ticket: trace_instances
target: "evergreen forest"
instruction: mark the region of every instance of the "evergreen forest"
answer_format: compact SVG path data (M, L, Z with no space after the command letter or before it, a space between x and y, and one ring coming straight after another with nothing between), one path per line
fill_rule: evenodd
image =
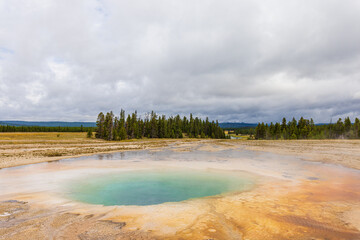
M184 116L182 119L179 115L167 118L165 115L158 115L153 111L145 116L145 118L139 118L136 111L126 117L125 116L125 111L122 109L119 116L114 116L113 112L99 113L96 124L97 124L96 137L107 140L118 140L148 138L182 138L185 136L191 138L226 138L224 131L222 130L217 121L209 121L209 119L203 120L190 114L189 119Z
M353 124L348 116L343 121L340 117L337 122L332 124L315 125L313 119L308 120L302 117L297 121L294 117L291 121L287 122L286 118L283 118L281 123L273 123L269 124L259 123L255 129L255 134L254 138L257 139L273 140L280 139L360 139L360 122L358 118L356 118Z

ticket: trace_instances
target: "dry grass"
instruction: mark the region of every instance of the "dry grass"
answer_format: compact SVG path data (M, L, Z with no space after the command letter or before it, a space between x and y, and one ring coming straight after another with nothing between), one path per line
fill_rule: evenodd
M73 133L69 132L51 132L47 133L41 132L36 132L32 133L28 132L24 132L19 133L0 133L0 141L4 140L29 141L36 141L63 140L80 140L78 139L86 140L86 132L77 132ZM92 139L87 139L90 140Z

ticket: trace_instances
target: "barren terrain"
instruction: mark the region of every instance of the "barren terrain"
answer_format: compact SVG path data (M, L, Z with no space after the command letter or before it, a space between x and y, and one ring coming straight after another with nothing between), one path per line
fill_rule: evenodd
M92 138L86 138L86 133L0 133L0 168L10 167L42 162L52 161L72 157L102 153L147 149L160 149L166 146L177 146L179 150L186 151L187 146L193 147L200 144L202 150L209 151L214 150L214 145L216 151L227 149L242 148L250 150L275 153L278 154L299 156L304 160L335 164L339 164L351 168L360 169L360 140L261 140L257 141L253 140L223 140L201 139L149 139L118 141L108 141Z
M0 183L4 180L4 192L0 194L0 239L58 239L229 239L334 239L352 240L360 239L360 173L355 169L360 169L360 140L315 140L281 141L216 140L204 139L150 139L114 142L85 138L85 133L7 133L0 135L0 167ZM257 186L249 191L225 195L150 206L106 206L85 204L62 198L51 192L51 182L77 172L104 170L102 171L145 169L189 168L207 170L239 172L245 171L255 175L258 180ZM94 158L90 157L80 161L75 160L46 164L29 165L22 168L10 168L16 166L56 160L100 153L109 153L144 149L148 151L146 155L118 161ZM169 151L179 157L175 159L162 155L161 161L151 160L156 152ZM196 153L189 159L187 153Z

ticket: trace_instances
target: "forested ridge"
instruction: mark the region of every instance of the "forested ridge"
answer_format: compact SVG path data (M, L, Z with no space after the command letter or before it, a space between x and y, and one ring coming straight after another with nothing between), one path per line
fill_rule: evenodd
M153 111L145 116L144 118L139 118L136 111L129 115L125 119L125 111L121 110L120 115L115 117L112 111L105 114L101 112L98 116L96 124L97 123L96 137L107 140L139 139L144 137L151 138L182 138L185 136L191 138L226 138L224 131L220 127L217 121L209 121L209 119L203 120L190 114L189 119L184 116L182 119L179 115L167 118L165 115L158 115Z
M0 125L0 132L84 132L95 131L95 127L82 127L84 126L76 127L60 127L62 126L57 127L37 126L16 126L4 125Z
M340 117L337 122L333 124L319 125L315 125L313 119L308 120L301 117L298 122L294 117L291 121L287 122L286 118L283 118L281 123L278 122L269 124L259 123L255 129L255 139L322 139L360 139L360 122L358 118L356 118L353 124L348 116L343 121Z

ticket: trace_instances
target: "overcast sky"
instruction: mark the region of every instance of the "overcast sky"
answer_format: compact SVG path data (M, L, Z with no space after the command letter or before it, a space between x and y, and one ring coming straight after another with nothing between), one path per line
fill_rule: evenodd
M353 118L360 115L360 0L314 0L310 1L294 0L222 0L162 0L75 0L0 0L0 120L36 120L95 121L98 112L113 110L117 114L121 108L130 111L137 109L140 114L151 110L168 115L193 113L198 116L208 116L212 119L241 122L278 121L283 117L313 117L316 122L329 122L331 118L349 116Z

